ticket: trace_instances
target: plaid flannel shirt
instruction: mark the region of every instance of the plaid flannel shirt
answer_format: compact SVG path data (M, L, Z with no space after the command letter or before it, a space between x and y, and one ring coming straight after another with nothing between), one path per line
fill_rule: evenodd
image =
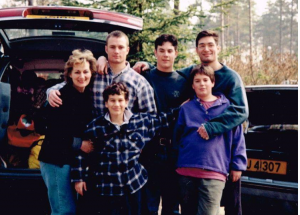
M96 186L99 191L100 195L116 196L120 196L126 193L134 193L144 186L147 181L147 173L145 169L138 161L141 151L147 142L148 142L153 138L155 134L160 132L161 128L167 128L171 122L174 122L179 110L174 108L170 113L160 113L159 115L147 113L140 113L132 115L127 124L121 125L119 129L113 124L102 116L95 119L87 126L86 134L87 138L90 138L94 143L95 148L93 152L87 155L83 153L75 158L75 162L72 168L72 182L86 181L86 176L91 177L96 181ZM90 166L89 170L87 170L86 166Z
M116 75L113 74L110 68L108 68L108 75L100 75L97 73L94 81L93 88L93 99L95 110L95 115L98 116L104 115L106 110L105 105L104 99L102 95L105 88L114 82L121 82L125 83L129 91L129 96L128 107L133 113L144 112L156 112L156 106L155 102L153 89L146 79L131 68L128 61L126 66L121 72ZM50 90L59 90L65 85L65 81L52 87L47 90L47 99Z
M102 95L103 92L106 87L114 82L121 82L125 83L129 91L129 98L128 107L133 113L144 112L156 112L156 106L155 102L153 89L145 78L136 72L131 68L128 62L126 66L120 73L114 76L110 68L108 68L108 75L102 75L96 74L96 76L93 87L94 97L94 106L96 109L98 116L103 115L105 110L105 104L104 99Z

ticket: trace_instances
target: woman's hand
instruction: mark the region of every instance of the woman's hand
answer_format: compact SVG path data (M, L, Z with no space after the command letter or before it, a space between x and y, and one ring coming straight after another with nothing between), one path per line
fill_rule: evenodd
M76 192L82 196L83 196L83 191L87 191L86 182L75 182L75 188Z

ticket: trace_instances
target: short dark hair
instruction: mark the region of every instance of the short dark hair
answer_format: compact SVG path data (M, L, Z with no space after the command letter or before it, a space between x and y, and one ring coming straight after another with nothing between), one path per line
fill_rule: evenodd
M129 93L128 89L124 83L122 82L116 82L118 83L113 83L105 88L105 89L103 93L104 101L107 102L109 98L110 95L124 95L125 100L128 101L129 99Z
M214 31L210 30L205 30L201 31L197 36L196 41L196 47L198 47L198 44L199 40L205 37L213 37L216 43L216 45L218 45L219 37L218 33Z
M127 45L129 48L129 41L128 36L123 32L118 30L114 30L116 31L112 31L111 34L110 32L106 38L106 46L108 43L109 38L114 37L119 38L124 37L126 40Z
M194 77L198 74L202 74L208 76L213 84L215 81L215 77L213 68L209 66L205 66L201 64L200 64L196 66L195 66L191 72L190 75L190 85L192 85L194 80Z
M163 43L168 42L169 42L173 45L171 46L174 46L175 50L177 50L178 42L177 38L176 37L176 36L169 34L163 34L159 36L155 41L155 50L157 50L157 47L163 45Z

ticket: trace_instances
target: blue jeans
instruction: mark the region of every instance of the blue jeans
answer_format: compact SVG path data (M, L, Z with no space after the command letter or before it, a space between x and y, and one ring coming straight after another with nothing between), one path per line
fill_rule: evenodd
M44 181L48 190L48 196L51 208L51 215L73 215L76 213L76 209L74 197L71 185L70 172L70 165L63 165L61 168L60 166L43 162L40 162L41 173Z
M225 182L223 181L211 179L204 179L185 176L179 175L179 179L181 198L181 215L217 215L219 211L220 206L220 202L225 184Z

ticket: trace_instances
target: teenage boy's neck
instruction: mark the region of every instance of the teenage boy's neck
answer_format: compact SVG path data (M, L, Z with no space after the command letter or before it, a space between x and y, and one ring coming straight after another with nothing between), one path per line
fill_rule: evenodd
M201 96L202 97L196 96L201 100L207 102L214 101L218 98L217 97L211 94L212 95L204 96L205 97Z
M174 68L173 67L169 68L163 68L158 65L157 66L157 70L162 71L160 72L170 73L174 71Z
M113 124L122 125L123 122L124 124L124 112L123 115L118 115L116 116L109 114L110 115L110 119Z
M208 66L212 67L214 71L220 70L223 66L222 64L217 61L213 62L207 63L202 62L202 63L204 66Z
M126 66L127 64L126 62L117 64L113 63L110 63L109 61L109 65L113 74L115 75L120 73Z

